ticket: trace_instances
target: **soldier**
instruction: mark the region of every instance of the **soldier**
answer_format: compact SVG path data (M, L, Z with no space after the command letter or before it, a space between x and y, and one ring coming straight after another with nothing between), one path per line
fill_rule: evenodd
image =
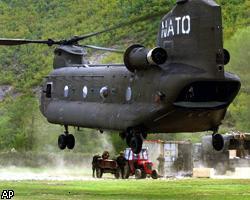
M102 157L98 154L97 154L93 156L92 163L92 177L95 178L95 173L96 169L98 166L98 159Z
M125 173L126 159L125 159L123 151L121 151L119 156L118 156L116 160L119 168L121 170L121 174L123 179L125 178Z
M109 157L109 152L108 151L104 151L102 155L103 160L110 158Z
M184 159L182 154L178 156L178 157L174 162L174 167L177 172L183 171L184 169Z
M159 163L158 166L158 171L161 176L164 176L164 164L165 160L163 154L160 154L158 158L157 159Z
M245 134L241 133L239 135L239 148L238 153L239 151L238 155L239 153L238 157L243 158L245 158L246 154L245 156L245 149L244 145L245 141Z

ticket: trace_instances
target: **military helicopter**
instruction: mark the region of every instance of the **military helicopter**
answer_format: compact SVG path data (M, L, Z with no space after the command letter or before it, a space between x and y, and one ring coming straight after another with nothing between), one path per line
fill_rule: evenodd
M177 0L174 8L163 17L160 21L156 47L152 49L148 49L139 44L134 44L125 50L124 57L124 64L89 64L85 57L86 53L85 47L90 47L100 49L106 49L94 46L81 46L77 42L112 30L122 26L117 26L98 32L59 41L50 40L0 39L0 45L19 45L33 43L46 44L50 46L55 45L53 71L46 77L42 87L40 110L50 123L64 125L66 131L58 137L58 145L60 149L73 149L75 145L75 137L67 131L69 126L91 128L101 130L113 130L119 132L121 137L135 153L140 153L142 144L148 133L167 133L190 132L213 131L212 144L214 149L219 150L223 149L224 143L223 137L218 133L218 129L225 116L226 110L239 92L241 84L238 76L224 71L224 66L230 61L230 56L227 50L223 49L222 19L220 6L212 0Z

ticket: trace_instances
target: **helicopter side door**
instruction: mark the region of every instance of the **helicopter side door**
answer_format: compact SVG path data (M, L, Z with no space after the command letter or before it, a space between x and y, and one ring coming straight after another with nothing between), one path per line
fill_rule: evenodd
M42 113L44 113L48 104L51 100L53 95L53 82L50 80L46 79L43 84L41 88L42 92L41 91L40 102L40 109Z

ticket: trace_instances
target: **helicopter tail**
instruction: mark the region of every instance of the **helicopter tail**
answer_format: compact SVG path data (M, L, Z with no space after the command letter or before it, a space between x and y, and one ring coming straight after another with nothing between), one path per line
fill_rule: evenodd
M164 48L168 54L168 63L181 63L197 67L205 71L213 77L222 77L224 74L224 64L228 63L230 58L229 53L223 49L222 24L221 7L212 0L177 0L176 6L166 15L161 20L157 43L159 47Z

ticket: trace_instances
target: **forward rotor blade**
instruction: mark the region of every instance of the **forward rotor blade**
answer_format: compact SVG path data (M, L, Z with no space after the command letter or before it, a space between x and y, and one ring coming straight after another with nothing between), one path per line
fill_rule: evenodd
M63 42L61 41L53 41L52 39L44 40L34 40L18 39L12 39L4 38L0 38L0 45L6 45L10 46L17 45L29 44L33 43L38 44L48 44L46 45L51 46L55 44L60 44Z
M165 11L160 11L156 13L152 13L145 16L140 17L128 22L122 23L118 25L105 29L100 31L87 34L86 34L82 36L76 36L68 40L63 40L55 41L51 39L45 40L34 40L18 39L0 38L0 45L6 45L10 46L17 45L32 44L30 43L41 44L47 44L48 46L57 45L72 45L77 44L78 41L82 40L95 36L99 35L103 33L111 31L117 29L127 26L130 26L134 24L139 22L156 18L156 17L164 15L167 12Z
M165 11L159 11L159 12L143 16L135 19L131 21L122 23L106 29L100 31L87 34L86 34L82 36L76 36L73 38L67 41L68 44L73 44L81 40L82 40L107 32L117 29L127 26L129 26L142 21L153 19L157 17L162 16L167 12Z
M83 47L90 48L98 50L108 51L113 52L119 53L123 53L126 51L112 48L101 47L92 45L83 45Z

